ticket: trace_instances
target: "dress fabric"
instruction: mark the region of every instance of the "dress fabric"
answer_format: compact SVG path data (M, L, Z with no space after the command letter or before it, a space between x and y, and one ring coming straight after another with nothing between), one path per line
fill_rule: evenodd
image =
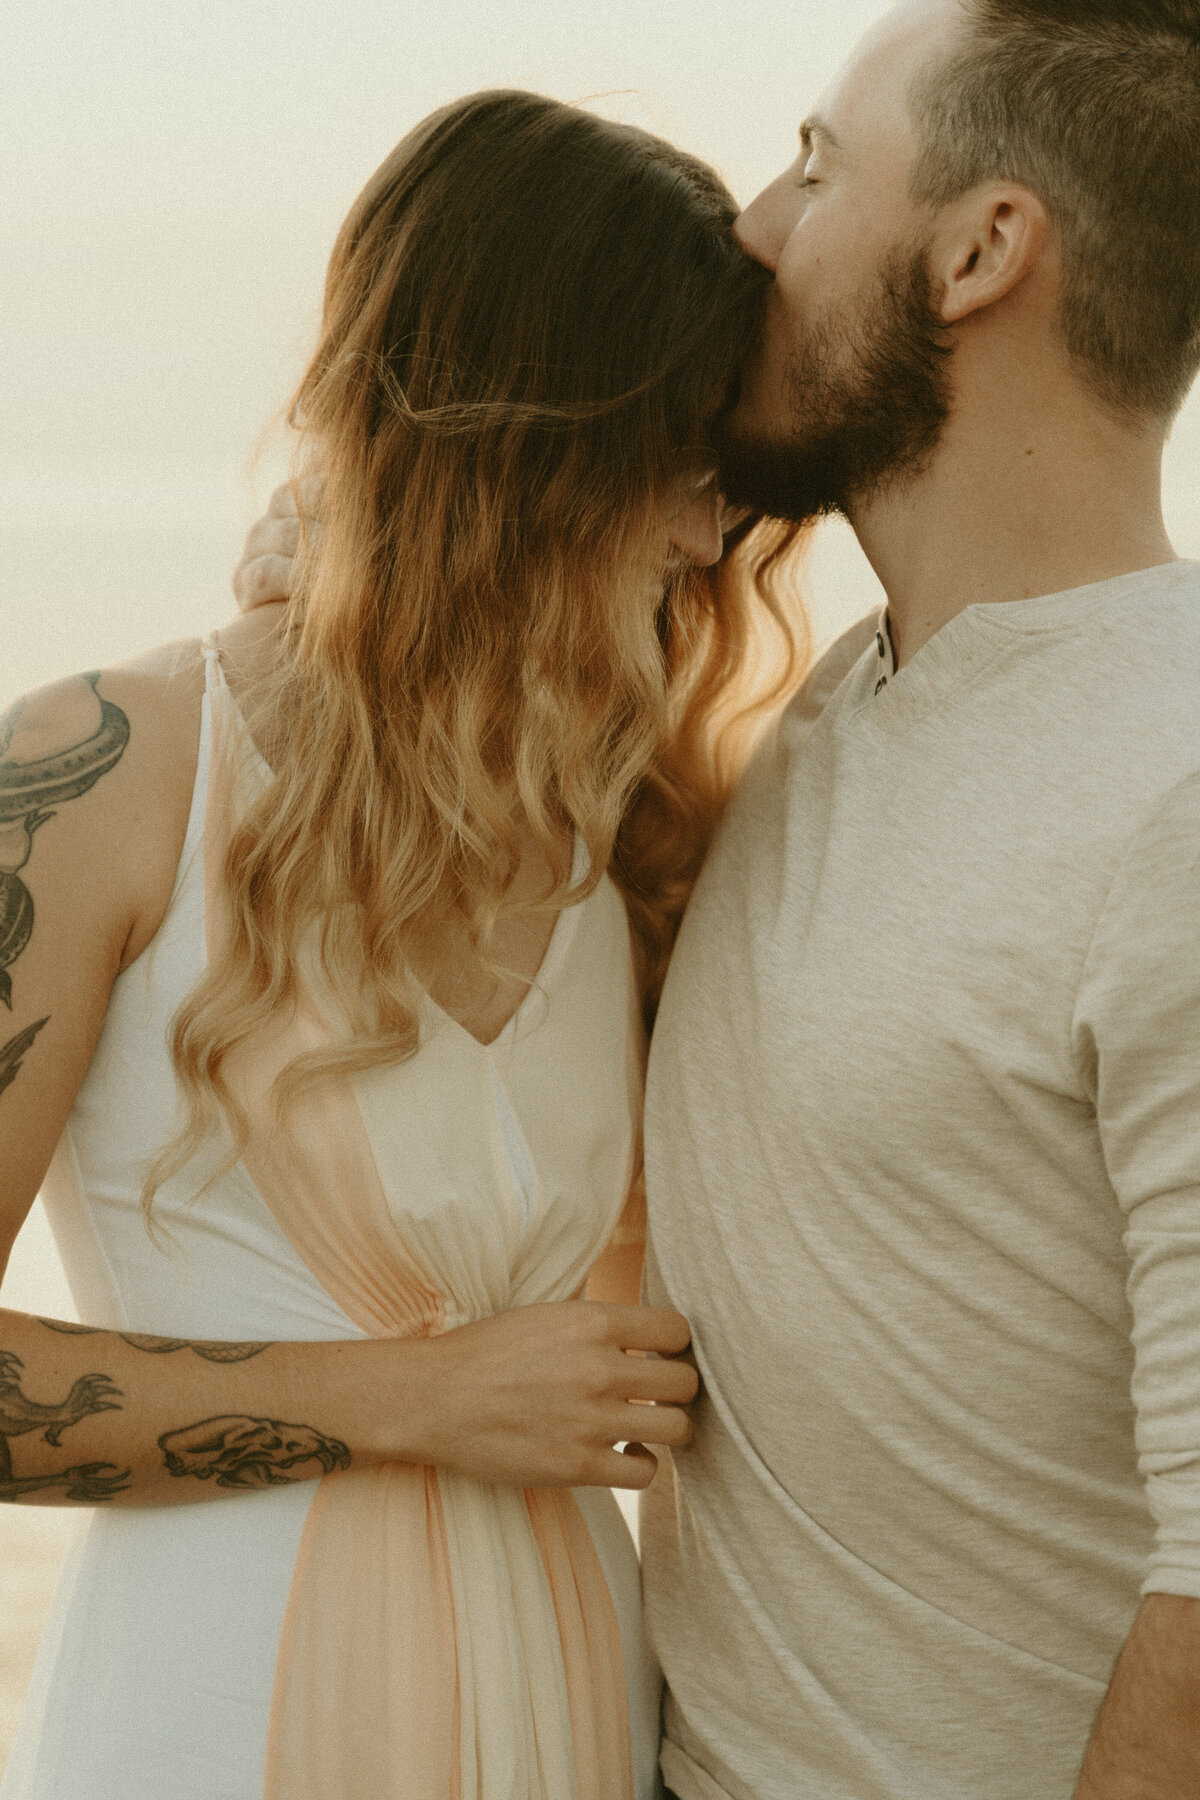
M389 1464L183 1507L97 1510L84 1520L52 1610L0 1800L424 1800L650 1800L657 1775L658 1674L642 1634L637 1556L611 1493L494 1488L452 1473ZM272 776L255 749L209 644L196 787L174 895L157 938L115 985L103 1033L43 1192L81 1319L92 1325L179 1337L283 1340L428 1335L519 1305L571 1298L616 1226L637 1168L644 1051L624 908L607 876L585 901L562 912L535 985L499 1039L486 1048L424 996L419 1051L408 1063L318 1087L276 1127L269 1090L278 1067L328 1038L330 1013L312 980L303 1008L256 1038L233 1058L231 1082L251 1125L243 1158L195 1198L217 1145L167 1184L154 1203L164 1242L147 1234L139 1203L143 1167L176 1127L177 1092L165 1032L224 928L220 875L230 831Z

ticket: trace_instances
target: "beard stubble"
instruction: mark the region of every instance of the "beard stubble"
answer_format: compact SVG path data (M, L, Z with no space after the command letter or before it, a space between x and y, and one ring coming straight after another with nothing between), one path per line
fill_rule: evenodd
M854 508L892 484L914 478L926 469L940 440L951 407L950 343L938 309L926 250L896 254L882 268L878 286L849 330L824 320L794 345L784 378L793 430L787 438L758 438L735 431L728 417L715 434L721 461L721 488L730 503L801 525L835 512L852 517Z

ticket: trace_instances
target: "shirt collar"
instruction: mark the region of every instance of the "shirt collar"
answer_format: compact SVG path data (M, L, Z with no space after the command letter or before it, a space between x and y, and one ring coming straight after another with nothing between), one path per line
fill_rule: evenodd
M896 663L888 611L885 605L881 610L877 624L874 695L878 695L887 685L896 672Z

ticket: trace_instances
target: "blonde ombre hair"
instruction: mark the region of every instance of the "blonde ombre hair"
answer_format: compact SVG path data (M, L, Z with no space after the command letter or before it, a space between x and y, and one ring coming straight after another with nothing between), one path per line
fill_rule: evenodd
M443 108L406 136L368 183L340 231L328 271L321 339L292 406L303 449L326 469L322 533L305 561L270 699L285 724L272 783L234 833L225 868L232 932L176 1018L171 1051L189 1111L184 1132L150 1173L145 1200L192 1156L224 1110L239 1144L245 1129L222 1073L230 1051L299 997L300 946L315 948L340 1020L337 1042L290 1065L276 1091L281 1107L310 1080L406 1058L418 1048L413 948L449 947L448 918L464 920L474 954L495 970L491 942L531 828L555 875L536 905L556 908L582 900L609 868L627 902L651 1018L677 925L724 799L761 721L795 684L807 644L802 612L785 579L794 529L751 519L713 575L663 567L663 518L683 462L729 394L757 326L767 277L734 243L734 201L707 167L647 134L528 93L483 92ZM570 881L575 832L590 852L587 880Z

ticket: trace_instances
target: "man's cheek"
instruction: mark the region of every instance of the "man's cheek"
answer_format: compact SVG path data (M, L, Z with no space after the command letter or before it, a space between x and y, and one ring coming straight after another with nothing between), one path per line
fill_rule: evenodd
M776 285L780 298L798 322L828 315L832 310L852 301L869 281L883 254L876 220L847 208L835 213L831 204L819 217L815 211L802 222L781 257L776 272Z
M770 434L786 419L788 412L788 391L787 372L791 358L790 339L765 331L743 366L738 398L731 421L735 431L753 436L763 432Z

